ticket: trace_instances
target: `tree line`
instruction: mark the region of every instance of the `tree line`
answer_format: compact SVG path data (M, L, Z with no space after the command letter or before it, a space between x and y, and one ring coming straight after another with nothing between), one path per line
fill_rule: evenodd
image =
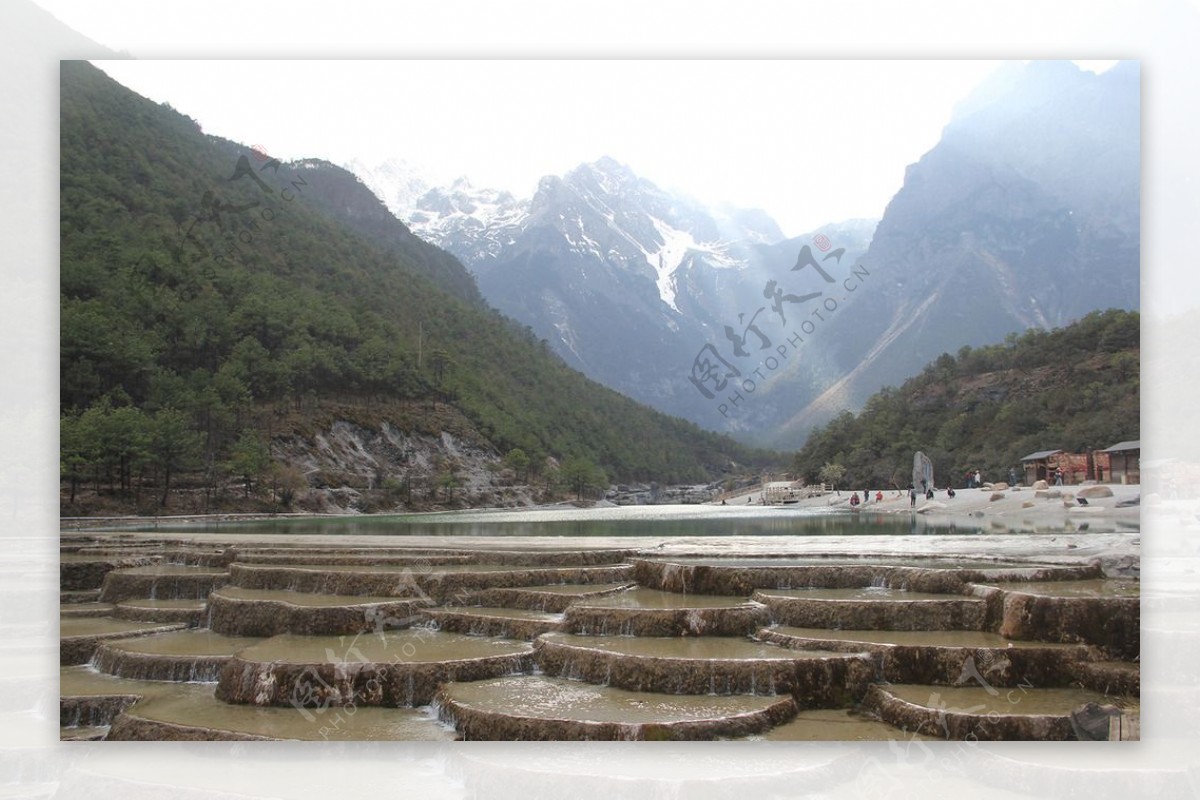
M307 410L327 401L385 410L407 403L451 403L501 453L521 449L531 462L585 460L617 480L699 481L739 464L769 462L775 455L743 447L731 440L636 404L571 370L528 330L481 304L460 263L408 234L399 222L362 224L363 205L383 205L346 173L324 162L257 163L236 143L205 136L194 121L127 91L86 63L63 62L61 93L60 413L63 431L63 481L71 497L84 484L124 495L190 473L195 484L210 485L239 458L239 443L252 434L271 445L261 421L273 409ZM167 420L185 428L165 458ZM126 432L139 428L136 444Z
M980 470L988 480L1007 480L1009 468L1020 470L1020 457L1035 451L1061 449L1072 453L1100 449L1139 437L1140 387L1140 316L1137 311L1111 310L1092 312L1073 324L1051 330L1035 329L1009 335L1003 343L978 348L962 347L954 356L946 352L899 388L887 387L870 397L858 415L847 411L813 431L793 460L794 473L808 481L858 486L906 488L910 482L913 454L921 450L933 460L938 486L959 486L967 471Z

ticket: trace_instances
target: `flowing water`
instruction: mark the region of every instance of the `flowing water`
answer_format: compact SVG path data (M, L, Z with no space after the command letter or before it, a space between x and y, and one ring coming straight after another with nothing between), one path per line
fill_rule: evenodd
M341 595L297 592L288 590L246 588L228 585L214 592L218 595L227 598L244 601L263 601L282 602L296 606L311 607L328 607L361 606L384 603L396 603L399 599L394 597Z
M310 636L286 634L273 637L240 651L237 656L245 661L266 663L281 662L296 664L354 663L381 664L424 662L438 662L529 653L531 647L528 643L496 638L477 637L439 632L426 629L415 629L346 636Z
M1019 686L1012 688L958 687L935 687L924 685L909 685L893 684L886 688L889 693L905 701L922 706L981 715L1066 715L1086 703L1111 704L1113 699L1097 692L1075 688L1043 688Z
M689 696L627 691L562 679L537 676L519 676L448 685L446 695L457 702L474 709L507 716L633 724L699 721L764 710L777 702L774 698L758 696Z
M72 637L129 634L130 635L157 630L169 624L153 623L119 620L104 617L92 618L78 618L73 617L60 619L60 637Z
M965 600L966 596L956 595L914 592L883 587L863 587L865 588L825 589L761 590L761 596L792 598L812 600L881 601L932 601Z
M313 710L301 710L290 707L263 707L239 704L226 704L216 700L211 686L198 685L189 690L170 695L159 695L137 706L133 711L135 717L210 732L227 732L279 739L326 741L362 740L419 741L453 740L453 731L438 723L429 710L400 709L364 706L333 707Z
M690 660L760 662L776 661L789 662L804 658L844 658L846 654L814 650L797 651L770 644L734 637L640 637L575 635L555 632L544 636L544 641L570 647L598 651L617 656L653 657Z
M1109 597L1138 597L1140 593L1140 582L1128 579L1098 579L1094 580L1071 580L1044 582L1004 582L994 585L1005 591L1052 597L1082 597L1086 598Z
M601 597L584 599L576 603L576 607L595 608L616 608L662 610L735 607L746 606L750 603L748 598L675 593L641 588L637 588Z
M230 656L240 650L260 642L262 638L231 637L214 633L206 629L198 629L172 632L154 636L106 642L106 647L130 653L163 656L183 657Z
M1078 647L1073 645L1011 640L990 632L966 631L862 631L819 629L776 626L773 630L790 636L823 641L836 641L852 643L916 646L981 648L1053 648L1072 649Z
M76 736L106 714L119 733L178 731L187 736L239 736L318 740L439 740L456 736L489 738L488 725L514 740L579 736L612 739L683 736L808 740L907 739L895 728L851 713L876 675L872 663L858 653L871 644L972 648L1079 647L1017 641L980 631L862 631L772 626L781 635L847 644L847 653L787 648L746 637L769 623L769 609L746 596L673 593L633 586L634 576L663 567L632 563L647 559L698 576L707 568L884 566L997 571L996 575L1034 575L1016 569L1087 565L1094 554L1126 545L1130 534L1095 532L1073 553L1048 536L1000 534L981 525L949 525L907 515L842 515L796 509L723 510L715 506L463 513L336 519L290 519L174 528L188 534L173 542L132 541L115 548L100 534L89 548L175 559L193 554L216 565L232 545L241 564L232 568L156 564L115 570L106 586L128 576L119 604L123 613L199 610L214 585L217 596L246 603L233 611L270 623L272 616L311 617L313 634L282 634L264 639L101 617L63 617L62 638L105 637L93 662L124 679L87 667L62 669L62 694L78 711ZM449 628L474 628L475 634L452 633L416 618L417 627L335 634L366 605L403 602L380 593L405 575L421 576L419 588L450 606L429 610ZM1080 599L1138 596L1136 580L1007 581L1002 589ZM964 597L861 586L847 589L767 590L767 597L839 601L962 601ZM1045 708L1071 708L1103 696L1073 687L1007 688L1000 714L1029 714ZM890 685L924 703L935 689L944 705L979 706L967 688ZM691 636L664 636L647 626L659 616ZM489 635L488 631L531 637L556 626L536 643ZM64 563L99 561L100 554L64 553ZM737 617L740 626L712 629L723 617ZM566 634L573 604L582 622ZM490 673L472 668L490 660L499 663ZM815 697L838 709L811 709ZM250 589L238 583L279 585L272 589ZM307 573L344 579L312 582ZM187 592L163 591L174 580ZM357 587L370 595L340 595ZM239 681L254 691L243 698ZM304 695L305 707L287 702Z

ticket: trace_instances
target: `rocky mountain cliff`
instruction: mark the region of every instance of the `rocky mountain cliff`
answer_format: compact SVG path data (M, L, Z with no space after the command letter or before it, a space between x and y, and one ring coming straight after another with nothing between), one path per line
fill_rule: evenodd
M1140 269L1140 100L1138 64L1125 62L1098 76L1066 62L1034 62L1002 70L961 105L938 145L908 169L904 185L889 204L863 261L874 277L871 292L860 292L854 312L831 321L832 358L846 372L798 409L784 427L783 442L799 443L810 428L846 409L856 409L880 386L897 385L943 353L1002 339L1010 332L1062 326L1098 308L1138 309Z
M844 221L786 241L765 211L715 210L666 191L610 157L541 180L530 198L472 187L465 179L414 198L412 178L394 179L380 191L415 233L456 254L474 275L486 301L527 326L571 365L604 384L654 407L751 442L798 448L811 428L861 404L882 386L897 385L944 352L1003 339L1008 333L1064 325L1095 309L1139 307L1140 68L1126 62L1099 76L1063 61L1007 65L961 103L938 144L908 169L903 186L879 220Z
M711 344L729 345L725 328L762 308L770 296L763 293L772 280L781 288L809 236L785 241L776 223L762 210L712 209L661 188L608 156L559 176L544 176L530 199L518 199L509 193L472 187L465 179L428 192L402 212L415 232L455 254L472 270L488 303L527 325L573 367L631 397L716 430L752 432L752 428L779 422L781 411L763 408L755 417L730 416L714 396L690 380L697 354ZM875 221L856 221L822 230L850 248L845 265L865 250ZM809 380L797 373L791 380Z

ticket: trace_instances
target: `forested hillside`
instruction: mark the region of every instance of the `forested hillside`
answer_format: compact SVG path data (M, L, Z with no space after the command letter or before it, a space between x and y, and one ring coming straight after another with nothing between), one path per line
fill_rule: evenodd
M536 465L549 457L595 463L613 480L685 481L713 478L731 466L767 457L681 420L653 412L573 372L526 330L483 305L471 277L457 260L413 237L351 174L320 160L284 163L242 145L204 135L194 121L125 89L85 62L63 62L61 69L61 367L62 463L67 483L111 486L119 493L150 484L164 493L181 474L216 483L220 473L235 475L274 435L265 408L290 415L330 404L382 409L413 402L450 410L500 455L518 449Z
M1111 310L1091 313L1072 325L1049 331L1037 329L1009 336L1003 344L976 348L964 347L955 355L944 354L899 388L886 388L872 396L858 416L846 412L813 432L794 460L794 470L811 482L821 481L825 465L836 466L825 475L842 473L841 485L879 487L908 487L914 452L921 450L933 460L937 486L958 485L967 470L980 469L987 480L1006 480L1010 466L1020 469L1020 457L1039 450L1061 449L1071 452L1099 449L1139 437L1140 314Z

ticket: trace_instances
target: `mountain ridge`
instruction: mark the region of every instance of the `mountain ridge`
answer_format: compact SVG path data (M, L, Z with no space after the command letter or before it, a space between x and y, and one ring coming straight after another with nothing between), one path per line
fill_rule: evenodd
M199 448L187 461L190 472L207 463L205 481L212 482L244 437L270 437L272 416L333 401L377 409L399 404L407 418L439 419L436 409L450 406L499 455L521 449L536 465L588 461L618 480L690 481L712 479L733 466L774 458L635 403L571 370L521 325L496 313L479 299L473 279L455 258L414 237L354 175L319 158L283 163L241 145L203 134L196 122L135 94L84 62L64 62L61 71L61 139L60 404L65 432L78 432L83 424L137 421L137 460L146 482L163 475L145 450L151 422L171 423L180 444ZM64 469L100 476L114 471L114 443L93 438L64 449ZM416 469L393 452L380 480ZM129 487L128 459L122 457L122 486Z

